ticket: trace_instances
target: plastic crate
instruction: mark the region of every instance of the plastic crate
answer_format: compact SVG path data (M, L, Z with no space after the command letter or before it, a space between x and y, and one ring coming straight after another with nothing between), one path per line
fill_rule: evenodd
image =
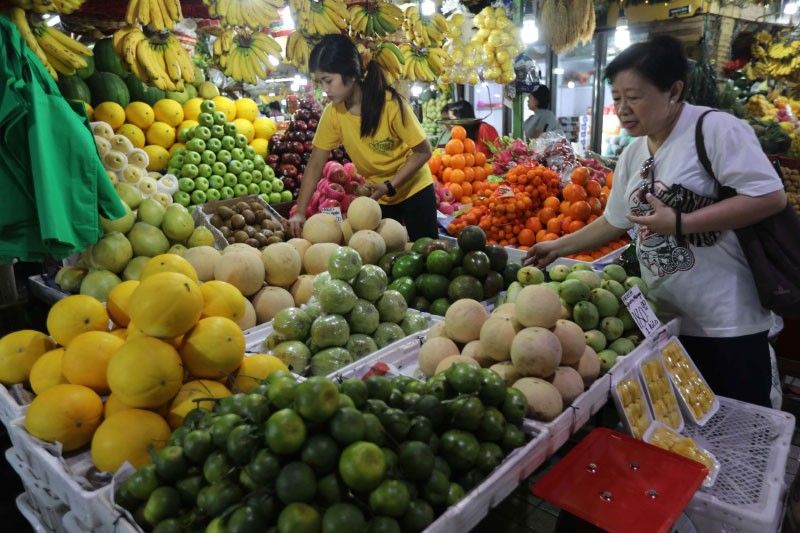
M68 511L68 507L53 494L45 481L35 476L25 462L13 448L9 448L6 452L6 459L20 478L25 491L20 497L24 496L25 511L32 513L35 521L43 527L43 531L61 531L62 516ZM35 525L26 512L23 513L35 529Z
M52 305L58 301L70 295L70 293L61 290L56 287L53 282L53 286L49 285L43 275L35 275L28 278L30 289L34 297L43 302Z
M34 396L31 392L27 391L20 385L14 385L8 388L0 384L0 421L4 426L8 427L11 422L23 415L28 405L32 400Z
M27 492L24 492L15 499L16 507L28 522L35 533L60 533L65 531L59 520L53 523L48 522L48 517L40 514L41 510L37 509L30 496Z
M31 472L37 479L41 479L52 494L57 495L58 499L64 502L81 523L94 527L104 523L107 518L109 506L109 488L110 476L97 472L88 451L66 457L59 455L60 446L45 443L27 433L24 427L24 419L20 418L12 422L9 428L9 433L15 446L22 449Z
M720 409L703 427L688 423L685 432L716 457L721 466L714 486L699 490L685 511L699 531L720 531L741 533L779 531L784 513L786 494L785 471L796 419L788 413L720 397Z

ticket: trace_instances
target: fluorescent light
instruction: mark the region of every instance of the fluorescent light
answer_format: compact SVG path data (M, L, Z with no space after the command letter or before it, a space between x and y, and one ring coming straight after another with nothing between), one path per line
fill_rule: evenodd
M621 17L618 21L614 36L614 45L617 50L623 50L629 46L630 46L630 33L628 27L627 20L625 17Z
M560 67L557 67L553 69L553 74L558 75L562 75L565 73L565 69Z
M791 16L797 13L798 11L798 7L797 2L787 2L784 6L783 13L787 15Z
M61 23L59 15L51 15L45 19L45 22L48 27L52 27L57 25Z
M274 56L269 56L268 61L269 59L269 62L272 66L277 67L280 63L280 61Z
M280 10L281 15L283 30L295 30L295 24L293 19L291 13L289 6L287 6Z
M306 86L308 82L306 78L299 75L294 76L292 85L302 86Z
M523 22L522 29L521 39L524 44L532 44L538 41L539 37L539 32L535 20L529 19Z
M295 82L291 84L290 88L293 92L297 92L299 90L300 86L298 83Z
M431 0L423 0L420 5L420 13L422 16L429 17L436 13L436 4Z
M421 95L423 91L423 87L417 84L414 84L411 88L411 92L412 96L416 98L420 96Z
M567 84L567 87L570 89L574 89L575 87L575 83L573 81L569 81Z

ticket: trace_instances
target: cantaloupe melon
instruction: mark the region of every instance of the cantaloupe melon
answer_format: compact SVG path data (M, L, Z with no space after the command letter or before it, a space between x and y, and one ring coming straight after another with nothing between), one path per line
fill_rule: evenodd
M238 324L227 318L221 317L210 317L200 320L194 328L184 337L179 352L185 368L190 375L201 378L222 378L235 371L239 366L244 356L245 346L244 335Z
M560 298L554 291L542 285L529 285L521 290L516 300L516 317L522 326L527 327L540 327L549 329L553 327L561 315L562 310Z
M343 236L341 228L337 219L333 215L325 213L317 213L309 218L303 226L302 237L313 244L322 243L330 243L341 244Z
M547 422L551 421L557 417L563 410L563 400L557 388L549 382L539 378L529 377L523 377L511 386L523 392L528 401L528 416L536 420Z
M302 238L292 238L286 242L294 247L297 251L301 258L301 263L304 256L306 252L312 243Z
M403 251L408 243L408 234L406 229L399 221L385 217L380 223L376 231L381 235L385 242L387 252L398 251Z
M443 372L450 368L452 365L460 363L467 364L480 368L479 363L475 360L471 358L460 355L450 355L441 360L437 366L435 370L434 374L438 374Z
M562 350L562 354L561 365L571 365L577 363L583 354L586 346L586 340L582 328L570 320L559 319L557 322L553 332L558 338L561 344Z
M482 324L480 331L480 343L483 353L490 357L496 362L510 360L510 355L511 345L516 335L517 330L513 320L503 315L493 315Z
M258 324L270 321L280 310L295 306L295 302L290 292L285 289L278 287L268 287L263 288L253 299L253 306L255 310Z
M433 324L427 334L426 339L427 340L438 337L442 337L449 338L446 333L444 320Z
M326 271L328 267L328 258L340 245L332 243L318 243L310 245L303 258L303 265L306 273L313 275Z
M214 278L217 280L225 281L237 287L243 295L250 296L256 293L262 288L265 278L265 272L263 263L259 254L254 254L250 252L225 253L217 260L214 270Z
M251 328L257 326L257 316L253 304L247 299L245 299L245 311L237 322L237 323L243 331Z
M349 244L350 238L353 236L354 232L349 220L346 219L340 224L343 236L343 242Z
M458 347L453 341L445 337L436 337L426 341L420 349L419 356L419 368L425 375L429 377L434 375L437 367L442 360L449 356L460 354Z
M572 365L582 377L585 387L587 387L596 380L600 373L601 367L601 362L596 352L592 347L587 345L582 356L577 364Z
M474 340L476 341L471 341L465 345L461 352L461 355L475 360L482 367L488 367L497 362L487 354L482 348L480 340Z
M484 307L478 301L470 299L460 299L449 306L445 315L445 328L448 337L457 342L464 343L474 340L479 339L481 327L488 317L488 313Z
M266 281L269 285L287 288L291 286L300 274L302 266L302 262L301 257L296 248L290 244L284 242L282 243L273 243L262 250L261 257L265 271L265 277Z
M291 294L294 299L295 305L298 306L307 303L313 294L313 287L314 275L304 274L299 276L290 289Z
M384 240L377 232L370 230L360 230L353 234L349 242L349 246L355 249L359 254L362 260L363 264L376 264L386 252L386 245Z
M574 400L584 391L584 382L578 371L571 367L567 366L559 366L556 370L552 378L552 383L558 390L561 395L563 402L565 406L571 405Z
M229 254L242 252L249 253L255 255L259 257L261 255L259 250L247 244L241 243L233 243L225 247L222 252L222 255L227 255Z
M549 330L539 327L530 327L522 330L517 334L512 342L510 353L512 362L518 371L524 376L547 378L552 375L560 364L562 355L561 345L557 337Z
M368 230L376 230L381 221L382 213L379 203L371 198L367 197L358 197L350 203L347 212L347 218L353 231Z
M204 301L202 313L202 318L213 316L220 316L228 318L236 322L243 316L246 310L245 303L247 300L237 288L231 284L224 281L215 280L211 280L202 284L200 288Z
M210 246L200 246L187 249L181 256L192 265L197 274L198 280L204 282L214 279L214 267L221 254L218 250Z
M489 368L503 378L507 386L511 386L523 376L521 375L510 361L493 364Z

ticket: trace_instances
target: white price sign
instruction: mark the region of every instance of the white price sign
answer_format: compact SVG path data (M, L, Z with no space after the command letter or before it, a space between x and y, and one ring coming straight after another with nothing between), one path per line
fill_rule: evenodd
M338 222L343 222L343 219L341 209L338 205L334 207L323 207L319 210L323 213L330 214L336 218Z
M627 308L633 319L646 338L650 339L655 337L657 331L663 326L652 310L638 286L634 285L630 290L623 294L621 299L623 303Z

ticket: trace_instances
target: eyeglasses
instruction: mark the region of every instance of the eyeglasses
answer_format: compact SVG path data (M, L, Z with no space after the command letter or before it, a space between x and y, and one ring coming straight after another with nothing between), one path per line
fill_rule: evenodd
M652 156L645 160L640 171L640 178L642 179L643 183L639 191L639 201L646 204L646 196L648 193L655 194L654 175L654 157Z

